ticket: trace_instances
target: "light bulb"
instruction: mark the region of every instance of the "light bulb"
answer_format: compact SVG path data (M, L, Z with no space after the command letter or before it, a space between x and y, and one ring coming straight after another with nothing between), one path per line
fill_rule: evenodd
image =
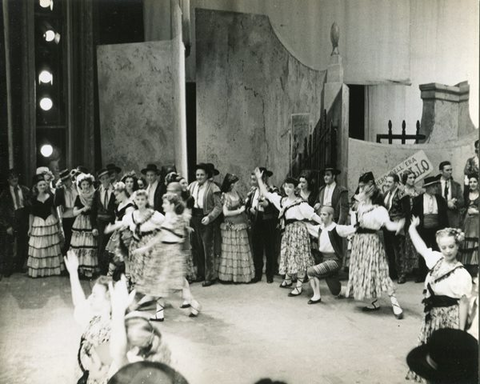
M39 104L40 104L41 109L45 110L43 111L48 111L53 107L53 103L51 99L49 97L45 97L41 99Z
M49 144L46 144L42 146L40 150L41 154L45 157L50 157L52 155L53 151L53 147Z
M39 83L43 83L46 84L48 83L53 84L53 76L48 70L44 70L40 72L39 77Z

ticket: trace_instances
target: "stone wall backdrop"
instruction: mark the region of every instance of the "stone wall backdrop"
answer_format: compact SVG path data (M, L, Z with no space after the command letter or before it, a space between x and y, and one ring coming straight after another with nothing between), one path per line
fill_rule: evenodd
M140 170L148 163L156 163L158 166L175 163L174 131L180 127L178 110L179 102L178 60L173 60L177 55L178 45L173 40L169 41L99 46L97 55L102 158L104 164L114 162L126 170Z
M265 166L274 172L273 182L279 185L289 170L291 115L301 113L309 114L312 128L318 122L321 110L321 94L325 78L325 71L314 70L304 65L291 55L281 43L273 30L268 17L259 15L196 9L197 83L197 160L214 163L221 172L220 179L228 172L239 175L243 189L247 188L250 171L257 165ZM330 31L330 24L323 27L327 36Z
M362 141L354 139L349 139L348 173L348 188L351 196L354 192L360 175L365 172L372 171L376 178L380 177L417 152L423 150L433 166L433 170L429 176L434 176L438 174L438 166L440 162L447 160L451 162L453 167L453 178L463 186L464 180L463 170L467 159L474 156L474 143L478 138L478 132L473 132L459 139L432 144L407 144L403 145L399 144L381 144ZM421 187L423 183L420 181L419 186Z

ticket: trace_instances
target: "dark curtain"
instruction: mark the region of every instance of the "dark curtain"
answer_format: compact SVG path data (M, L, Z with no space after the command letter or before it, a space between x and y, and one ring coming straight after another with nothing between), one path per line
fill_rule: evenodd
M72 167L82 165L86 167L93 173L97 167L99 150L98 119L98 106L95 89L96 77L96 52L94 20L95 14L93 0L71 1L71 37L70 44L72 44L72 96L73 114L71 131L73 142L73 162Z

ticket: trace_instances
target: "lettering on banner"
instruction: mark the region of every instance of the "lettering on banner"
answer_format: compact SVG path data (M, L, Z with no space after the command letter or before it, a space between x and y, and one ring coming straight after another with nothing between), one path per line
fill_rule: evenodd
M397 173L401 180L403 174L407 171L412 171L415 175L417 183L424 178L433 171L433 165L428 158L423 150L416 153L391 169L391 170L383 175L377 179L377 184L381 189L385 181L386 177L391 173Z

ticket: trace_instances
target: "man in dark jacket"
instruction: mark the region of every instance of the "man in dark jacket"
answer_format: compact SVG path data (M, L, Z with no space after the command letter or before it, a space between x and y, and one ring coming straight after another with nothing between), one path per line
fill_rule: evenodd
M28 256L28 245L29 213L28 208L30 204L31 194L29 189L25 186L19 184L19 173L13 169L9 169L7 180L8 184L7 187L0 196L0 236L1 254L3 254L3 259L0 263L0 273L7 277L14 272L22 272Z
M438 193L439 177L428 177L424 179L425 194L423 193L413 199L412 215L420 218L420 224L418 227L418 231L425 243L427 247L439 251L436 241L436 232L441 229L448 227L447 204L446 200ZM420 282L424 281L428 270L422 256L419 256L419 273L416 282Z

